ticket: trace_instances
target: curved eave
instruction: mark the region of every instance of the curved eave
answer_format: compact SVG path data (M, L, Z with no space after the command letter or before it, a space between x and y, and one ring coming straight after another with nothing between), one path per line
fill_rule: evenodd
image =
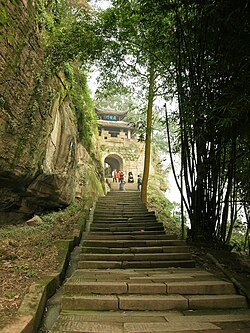
M134 130L134 127L125 122L121 121L110 121L102 120L98 120L97 122L100 127L107 127L111 128L109 127L118 128L123 128L127 129Z
M129 112L127 111L120 111L109 109L103 109L95 107L95 112L98 114L103 115L107 114L110 115L114 115L126 117L124 116Z

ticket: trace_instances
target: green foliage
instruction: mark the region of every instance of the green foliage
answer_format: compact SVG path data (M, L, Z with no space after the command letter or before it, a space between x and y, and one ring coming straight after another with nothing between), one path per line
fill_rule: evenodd
M95 94L96 103L97 107L98 107L117 110L124 111L130 111L134 110L137 106L135 101L133 98L132 94L131 89L127 87L121 82L116 82L114 85L114 82L110 82L109 84L104 86L103 88L101 87L98 88Z
M6 10L2 4L0 4L0 20L1 24L3 24L7 23L9 19L8 14Z
M165 226L168 230L173 231L180 235L181 235L181 228L180 217L178 213L178 206L176 203L172 203L166 198L165 193L167 186L166 181L164 176L159 174L154 174L152 178L149 179L148 194L148 208L155 211L159 221L163 222ZM174 215L173 212L177 212Z
M97 127L96 122L96 116L93 110L93 102L91 98L89 89L87 83L87 75L83 69L78 68L74 73L74 77L73 84L71 92L72 107L74 108L77 120L77 124L79 136L80 138L90 153L92 146L92 137Z
M90 60L94 57L96 50L96 39L97 39L92 30L92 23L93 17L87 6L82 6L76 7L73 3L61 0L39 0L37 3L37 21L44 38L44 43L46 50L46 64L53 72L59 69L62 69L64 64L79 57L86 67L86 62Z
M64 85L64 95L69 95L71 101L71 105L75 111L77 122L77 126L80 140L85 144L86 148L91 151L92 137L96 127L95 121L95 117L93 113L93 103L91 99L86 79L87 75L81 64L84 63L84 68L87 68L87 63L91 56L93 49L93 40L90 27L92 20L89 12L86 6L79 6L78 8L74 2L70 2L54 0L49 1L45 0L39 0L37 4L37 18L39 26L44 38L44 44L46 49L45 72L52 74L55 72L63 71L65 76ZM41 76L37 77L41 82Z

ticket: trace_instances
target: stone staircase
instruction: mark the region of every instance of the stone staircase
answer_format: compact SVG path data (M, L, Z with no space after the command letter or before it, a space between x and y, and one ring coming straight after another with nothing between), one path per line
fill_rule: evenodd
M134 183L128 183L126 180L125 187L125 191L132 192L138 191L137 190L137 185L136 180L137 182L136 178ZM117 182L113 182L112 178L106 178L108 184L112 192L113 191L119 191L119 183Z
M96 204L93 220L89 232L83 241L77 269L64 285L61 301L61 312L49 333L91 332L100 333L189 332L250 332L250 314L245 297L236 293L234 286L228 281L220 280L210 273L197 269L185 241L177 239L176 235L165 233L164 227L140 200L137 192L110 192L107 196L100 199Z

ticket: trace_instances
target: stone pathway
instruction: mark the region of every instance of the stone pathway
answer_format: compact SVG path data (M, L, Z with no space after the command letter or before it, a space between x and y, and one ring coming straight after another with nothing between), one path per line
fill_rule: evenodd
M77 269L65 283L63 287L61 301L61 312L49 332L54 333L94 333L136 333L191 332L216 333L250 332L250 314L245 297L237 294L233 285L226 280L220 280L210 273L197 269L185 241L178 240L174 234L166 234L163 225L157 221L154 213L148 211L145 206L140 200L137 192L110 192L107 196L100 199L95 208L93 222L87 235L83 241Z

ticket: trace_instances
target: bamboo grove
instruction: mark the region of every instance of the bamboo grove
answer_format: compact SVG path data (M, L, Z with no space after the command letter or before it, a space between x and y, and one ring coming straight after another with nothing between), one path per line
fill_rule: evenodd
M178 113L173 116L179 130L179 142L182 165L181 175L183 182L182 192L186 194L183 199L191 224L191 236L194 241L216 241L222 243L229 242L239 209L244 208L249 222L249 200L250 196L249 177L250 168L249 129L249 94L250 90L249 71L250 38L249 29L249 4L248 0L232 1L213 0L195 1L174 0L136 1L113 0L113 6L104 17L105 35L110 27L113 50L109 55L109 63L113 53L116 65L121 64L122 60L114 51L114 47L135 57L141 66L143 61L146 67L155 69L154 77L161 77L154 85L160 84L163 97L172 94L178 99ZM249 223L246 232L248 238ZM172 114L167 117L173 118Z

